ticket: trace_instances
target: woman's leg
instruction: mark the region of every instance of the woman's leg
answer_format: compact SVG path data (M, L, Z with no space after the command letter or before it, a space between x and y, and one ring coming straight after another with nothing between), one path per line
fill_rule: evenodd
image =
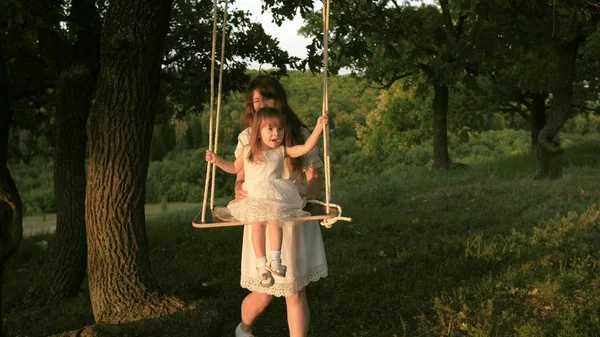
M288 325L290 333L290 337L307 337L310 320L310 314L306 294L306 288L303 288L299 293L292 295L286 297L286 302Z
M241 327L244 332L250 333L253 324L257 317L266 310L272 299L272 295L256 292L254 291L247 295L243 301L241 305Z

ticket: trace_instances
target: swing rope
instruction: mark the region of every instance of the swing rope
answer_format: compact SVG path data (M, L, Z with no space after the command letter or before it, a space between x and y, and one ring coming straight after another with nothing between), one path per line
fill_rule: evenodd
M217 100L215 135L213 145L213 126L214 104L214 77L217 31L217 16L218 0L214 0L213 13L213 23L212 40L211 61L210 84L209 122L209 143L208 150L217 153L218 149L219 128L221 107L222 80L223 74L226 39L227 17L227 8L228 2L225 0L224 13L223 13L221 53L220 58L219 78ZM206 178L203 199L203 204L201 217L201 221L205 223L206 215L206 206L209 188L209 181L208 177L211 177L211 190L210 209L214 209L214 197L216 174L216 165L212 163L207 162Z
M216 155L218 152L218 143L220 124L220 118L222 98L222 93L223 73L225 58L226 37L227 33L227 13L228 1L226 0L224 2L223 20L222 27L221 51L220 60L219 75L219 79L217 95L217 107L215 129L215 138L214 151ZM213 165L212 178L211 198L210 207L212 209L214 209L214 196L216 176L216 165Z
M322 220L320 224L327 228L331 228L333 224L339 220L351 222L351 218L347 217L341 217L342 209L339 205L330 203L331 195L331 171L329 149L329 122L323 130L323 146L324 158L325 180L325 202L317 200L308 200L307 203L313 203L325 206L327 214L330 214L330 207L336 207L338 211L338 216ZM323 93L322 116L327 116L329 112L328 107L328 45L329 23L330 0L323 0L322 20L323 24Z
M329 0L323 0L322 20L323 24L323 46L324 50L323 55L323 93L322 116L328 116L328 42L329 20L329 7L330 3ZM323 132L324 156L325 180L325 199L327 214L329 214L330 188L330 178L329 155L329 124L327 124Z

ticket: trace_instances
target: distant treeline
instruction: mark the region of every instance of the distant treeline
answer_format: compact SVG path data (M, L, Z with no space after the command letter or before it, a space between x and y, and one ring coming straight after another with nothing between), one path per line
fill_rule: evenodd
M360 175L373 174L403 167L432 165L433 160L433 145L429 112L432 96L427 92L418 94L401 86L394 86L388 90L381 89L366 81L350 75L329 77L329 112L331 116L330 135L331 139L330 152L333 168L334 182ZM161 120L154 128L151 152L151 162L148 174L147 203L179 201L197 202L202 200L206 170L204 152L208 143L208 116L206 112ZM449 148L452 157L459 161L493 160L505 156L526 154L533 150L527 121L517 114L489 110L473 111L465 119L465 112L460 110L461 102L451 103ZM52 170L52 158L42 152L27 163L13 159L11 167L24 201L26 215L55 212ZM290 72L289 76L281 80L288 93L290 104L301 119L309 126L322 111L322 76L301 72ZM235 93L226 98L222 104L219 154L232 158L238 134L242 129L241 119L244 93ZM565 145L595 140L600 142L600 116L582 113L569 120L563 128ZM233 177L218 170L216 195L222 197L232 196ZM44 140L37 138L38 144Z

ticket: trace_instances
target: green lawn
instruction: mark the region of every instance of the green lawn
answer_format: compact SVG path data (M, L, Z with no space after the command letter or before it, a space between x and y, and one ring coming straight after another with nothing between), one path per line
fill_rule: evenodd
M167 214L174 214L187 213L194 210L199 211L201 207L201 203L171 202L173 203L157 204L147 204L145 207L146 216L148 221L158 218ZM26 216L23 220L23 232L25 237L45 233L53 233L56 225L56 214L47 214L42 216Z
M308 295L311 308L311 336L389 336L600 336L600 206L600 162L592 147L570 149L565 154L567 162L562 180L551 182L533 180L538 166L532 156L504 158L492 163L472 164L470 168L446 172L439 172L424 168L405 169L333 184L333 196L344 208L344 214L353 218L353 223L338 223L331 229L323 229L330 272L329 277L309 286ZM169 205L166 212L158 205L147 222L153 270L163 290L186 300L203 299L219 313L220 336L231 336L239 318L239 304L247 292L239 287L239 258L242 227L195 230L190 224L198 209L179 210ZM85 285L79 296L67 302L49 307L6 313L5 322L8 335L39 336L78 328L93 322ZM50 233L26 238L18 254L10 260L5 277L5 296L9 297L26 288L34 278L45 253L34 243L52 239ZM284 300L276 300L255 326L256 337L285 336L287 332Z

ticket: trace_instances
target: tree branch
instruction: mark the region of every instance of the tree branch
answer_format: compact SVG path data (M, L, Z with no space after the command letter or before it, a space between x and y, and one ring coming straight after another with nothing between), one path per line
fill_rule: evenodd
M599 8L600 8L600 3L594 3L590 1L585 0L587 1L585 2L592 6Z
M171 57L167 57L163 58L162 65L164 66L168 66L185 58L189 56L188 52L193 52L195 51L195 47L189 46L190 47L180 49L180 52L176 53L175 55Z
M400 9L399 10L403 8L396 2L398 1L392 0L391 1L394 5L396 8L396 9Z
M509 105L500 106L500 110L501 112L512 113L516 113L520 115L524 120L529 121L530 121L530 116L525 113L527 112L524 111L519 107L515 105L507 104Z
M573 104L572 107L578 109L585 111L594 112L592 113L600 114L600 108L591 108L581 105Z
M451 33L453 35L455 34L454 27L452 23L450 12L448 6L448 0L439 0L440 5L442 9L442 13L444 25L447 31Z
M458 41L464 31L464 24L468 15L464 14L461 14L458 19L458 22L456 28L455 37L455 41Z
M382 83L384 89L388 90L395 82L403 78L414 75L410 72L402 74L393 76L388 82L389 83Z

